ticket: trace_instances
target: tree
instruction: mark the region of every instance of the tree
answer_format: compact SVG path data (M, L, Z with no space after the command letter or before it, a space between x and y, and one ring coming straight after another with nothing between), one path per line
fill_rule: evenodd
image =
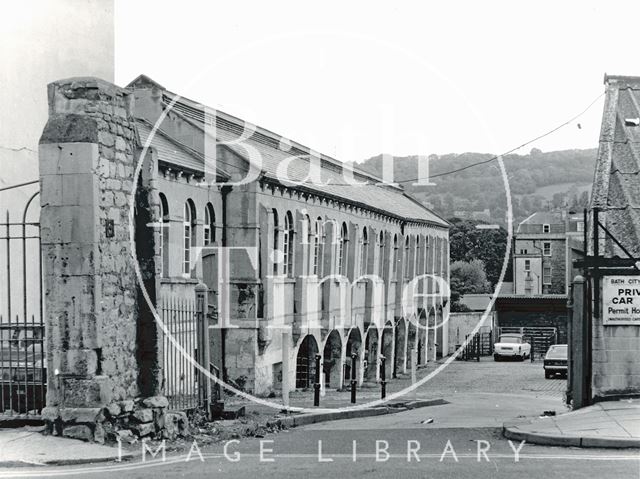
M467 294L489 293L492 287L487 279L483 261L477 260L473 260L469 262L461 261L456 261L451 265L450 274L451 304L451 310L455 312L462 312L470 310L464 304L460 303L460 296Z
M462 294L472 294L489 293L491 290L491 285L487 279L484 263L480 260L473 260L468 262L464 261L457 261L452 264L450 270L451 274L452 290L454 281L456 284L456 291Z
M587 208L589 205L589 192L585 190L586 191L583 191L579 199L578 204L579 207Z
M458 261L470 262L474 260L480 260L483 264L483 269L491 286L495 286L500 276L505 258L507 243L507 232L503 228L495 229L479 229L475 227L483 222L451 218L447 220L452 224L449 234L450 242L450 259L452 263ZM509 281L511 276L509 267L505 275L505 281Z

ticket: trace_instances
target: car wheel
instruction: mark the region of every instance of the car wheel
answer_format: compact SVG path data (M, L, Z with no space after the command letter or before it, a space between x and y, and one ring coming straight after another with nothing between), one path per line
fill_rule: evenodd
M500 360L500 359L499 355L494 355L494 361L497 362Z
M545 379L550 379L552 376L550 372L546 371L545 372Z

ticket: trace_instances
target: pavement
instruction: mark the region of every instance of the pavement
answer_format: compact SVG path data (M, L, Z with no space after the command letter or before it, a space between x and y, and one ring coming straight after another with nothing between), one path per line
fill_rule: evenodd
M119 459L119 453L117 448L72 439L46 435L42 434L43 427L26 426L22 428L12 429L0 429L0 467L56 465L67 465L114 461ZM122 451L121 460L133 458L133 453Z
M587 477L606 479L637 478L640 472L640 454L629 449L565 448L530 444L506 439L497 425L514 415L525 416L538 408L558 406L562 401L558 398L548 397L535 400L526 394L507 394L495 392L473 395L460 394L449 398L449 403L368 418L332 421L284 430L278 433L208 444L159 457L145 461L140 458L116 464L106 464L0 469L0 477L18 474L22 477L72 476L111 479L118 477L154 478L161 477L184 477L195 478L232 477L239 479L298 477L311 478L341 477L374 479L390 478L512 479L517 477L577 479ZM470 413L475 402L478 418ZM424 422L429 417L434 418L433 422Z
M114 447L43 434L44 427L26 426L22 428L10 429L0 429L0 468L22 466L58 466L96 463L105 462L123 462L143 455L142 444L129 446L121 449ZM273 422L285 428L297 427L329 421L344 420L392 414L403 411L439 404L439 400L412 400L396 403L394 407L384 406L363 409L324 411L313 413L278 416ZM150 448L154 450L158 444L152 444ZM231 423L236 421L222 421Z
M640 448L640 399L603 402L571 412L555 416L548 416L521 421L510 421L504 424L504 435L508 438L518 440L525 440L530 443L560 446L594 447L607 448Z

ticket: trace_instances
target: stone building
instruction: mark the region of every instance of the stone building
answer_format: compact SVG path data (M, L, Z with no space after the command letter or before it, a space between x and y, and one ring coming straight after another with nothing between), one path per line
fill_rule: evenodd
M575 215L569 215L565 212L536 212L520 223L514 237L513 262L514 292L519 295L567 294L567 290L570 279L568 267L569 261L570 248L568 232L579 228L578 221L574 219Z
M421 364L448 353L447 328L440 327L448 315L448 223L404 193L401 189L272 132L174 94L143 75L123 89L93 77L62 80L49 85L49 120L40 141L41 217L48 372L46 418L73 437L102 436L106 425L134 424L138 435L158 434L183 419L167 416L166 408L177 398L187 398L204 387L203 376L179 358L192 356L198 365L236 387L258 395L278 394L284 379L297 388L307 388L315 379L315 357L319 354L327 386L341 389L351 374L351 357L355 355L357 383L378 381L384 355L387 379L408 370L411 350L416 349Z
M530 328L542 331L555 329L555 341L563 343L567 340L567 302L569 286L574 273L573 260L582 256L584 228L583 215L572 212L536 212L520 223L513 237L513 292L502 291L498 297L495 306L497 314L497 324L501 327Z
M589 376L590 391L589 398L602 399L639 395L640 388L640 314L627 314L627 320L617 321L615 317L607 318L602 285L610 277L626 280L628 284L640 284L638 265L640 257L640 110L640 77L616 76L606 75L605 80L605 100L590 210L589 241L589 255L594 255L595 238L593 225L595 208L599 210L599 222L604 226L598 230L599 255L605 266L617 261L626 261L629 267L625 269L618 266L618 271L601 270L599 279L590 273L587 277L601 293L595 298L591 317L591 342L583 350L590 350L587 360L589 364L579 363ZM627 297L629 307L637 307L640 302L640 295Z
M321 354L328 386L339 388L348 380L351 353L358 353L358 382L376 381L380 353L386 356L389 375L407 371L409 351L416 346L421 362L447 352L444 328L437 328L447 310L446 300L433 297L421 302L413 311L401 312L402 290L416 275L428 273L448 278L448 224L395 186L379 184L379 179L359 171L348 170L343 163L276 134L172 93L143 75L126 87L135 97L135 113L142 143L149 137L152 126L156 127L150 146L158 152L158 188L163 208L163 223L161 292L191 295L190 290L201 278L211 291L211 303L222 305L217 314L226 316L220 342L211 349L222 351L219 366L227 380L261 396L279 390L283 374L291 374L291 383L304 388L314 381L314 355ZM231 247L228 272L219 271L225 260L220 247ZM415 327L412 313L429 321L430 329ZM290 344L283 345L282 329L275 326L291 327ZM290 354L290 371L282 371L283 354ZM204 246L196 262L186 243L194 250ZM302 180L313 175L316 166L319 182ZM365 184L349 185L346 178Z

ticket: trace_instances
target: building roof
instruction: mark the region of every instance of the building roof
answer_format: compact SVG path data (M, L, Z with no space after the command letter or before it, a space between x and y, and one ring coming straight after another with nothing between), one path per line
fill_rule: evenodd
M563 218L561 213L551 212L535 212L519 224L518 231L522 225L542 225L546 224L553 225L563 225L564 227L565 222Z
M469 294L461 295L459 301L460 303L465 305L473 311L483 311L487 308L491 301L493 295L488 293L483 294Z
M181 144L174 140L162 130L158 128L152 138L149 146L155 149L157 153L158 160L164 163L173 164L185 170L198 172L202 170L203 161L203 157L200 153ZM142 146L145 145L151 133L153 126L145 120L141 119L136 119L136 125ZM229 180L229 176L218 169L217 176L225 180Z
M521 300L525 301L530 300L565 300L569 297L565 294L509 294L500 294L496 299L502 299Z
M640 257L640 77L614 76L605 76L606 93L591 203L591 208L598 208L605 213L603 220L606 227L624 246L635 258ZM626 257L626 255L608 237L605 241L604 255Z
M287 165L286 170L287 178L295 182L304 182L297 187L342 200L392 216L411 221L423 222L447 228L449 223L408 194L399 186L383 184L380 178L351 166L255 125L251 125L240 119L216 110L214 116L209 114L207 107L166 90L146 76L141 75L127 86L132 87L153 87L163 89L163 101L164 107L172 106L172 113L179 116L206 134L213 133L217 142L225 142L227 148L250 163L254 161L248 151L247 146L260 155L259 167L263 176L287 184L282 178L281 172L283 165ZM319 177L322 183L305 181L314 161L321 165ZM193 166L193 160L200 162L201 170L204 159L203 155L189 159L179 154L176 159L182 164ZM162 148L167 158L172 157L171 147L162 143L158 148L159 155ZM345 180L346 175L363 184L359 185L350 184ZM248 137L242 139L242 145L233 143L243 134ZM251 135L246 135L246 131L252 131Z

